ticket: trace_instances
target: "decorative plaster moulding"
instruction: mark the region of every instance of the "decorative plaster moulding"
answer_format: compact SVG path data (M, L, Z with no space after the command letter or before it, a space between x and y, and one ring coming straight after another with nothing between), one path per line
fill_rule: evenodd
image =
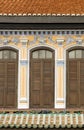
M77 42L82 42L84 40L80 39L76 39Z
M77 16L84 16L84 14L63 14L57 13L59 14L51 13L53 14L49 13L48 14L44 13L43 14L41 13L36 13L38 14L34 13L0 13L0 16L68 16L66 17L70 16L74 16L72 17Z
M64 39L57 39L57 41L56 39L57 43L63 43L64 41Z
M28 39L20 39L21 43L27 43L28 41Z
M0 30L0 35L5 35L3 36L11 35L15 35L15 36L19 35L23 35L23 39L22 40L24 39L25 41L26 39L24 36L27 35L42 35L40 36L45 35L61 35L59 36L66 35L78 35L76 36L83 35L84 34L84 30ZM63 42L64 39L62 39L58 38L57 41L57 42L61 42L59 41ZM80 40L80 37L79 38Z
M56 41L60 47L61 45L62 47L64 40L64 39L57 39Z

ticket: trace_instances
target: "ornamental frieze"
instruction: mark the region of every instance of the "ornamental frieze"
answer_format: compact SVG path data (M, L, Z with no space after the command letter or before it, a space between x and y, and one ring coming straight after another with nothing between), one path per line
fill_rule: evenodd
M52 44L60 46L62 46L70 44L75 43L79 45L84 43L84 34L79 34L81 35L77 34L67 34L65 35L61 33L62 34L56 34L58 35L50 33L46 31L46 33L42 32L41 33L40 35L37 31L35 33L35 31L33 32L32 30L32 33L27 32L24 36L23 33L23 32L19 34L19 33L18 31L17 35L13 35L14 33L10 35L6 35L11 33L9 33L9 32L5 34L5 32L3 33L0 32L0 44L7 45L11 44L12 43L16 45L21 44L24 46L28 46L27 45L29 46L33 44ZM23 35L20 35L21 34Z

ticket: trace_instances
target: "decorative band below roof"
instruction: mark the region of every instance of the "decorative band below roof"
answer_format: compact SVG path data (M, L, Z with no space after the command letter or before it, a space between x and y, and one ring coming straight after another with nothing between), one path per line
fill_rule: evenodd
M79 35L84 34L84 30L0 30L0 35L69 35L67 34L74 35Z
M8 13L10 14L6 13L0 13L0 16L84 16L84 14L57 14L53 13L55 14L51 14L47 13L49 14L43 13L44 14L38 13L39 14L33 13L34 14L30 13Z

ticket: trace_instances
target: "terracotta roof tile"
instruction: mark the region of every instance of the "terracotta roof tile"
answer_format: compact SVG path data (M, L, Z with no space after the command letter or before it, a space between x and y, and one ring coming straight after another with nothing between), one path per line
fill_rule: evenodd
M26 14L26 15L29 14L42 14L40 15L45 14L81 14L79 15L84 14L84 0L0 0L0 14L8 14L6 15L11 14L18 14L16 15L21 14L21 15Z

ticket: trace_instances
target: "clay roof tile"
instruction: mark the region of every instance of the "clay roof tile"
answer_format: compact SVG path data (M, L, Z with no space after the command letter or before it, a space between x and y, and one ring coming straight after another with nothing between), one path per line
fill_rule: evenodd
M5 14L9 15L10 13L13 14L22 14L20 15L27 14L32 14L30 15L34 14L38 15L39 14L43 15L44 14L57 14L55 15L60 14L60 15L64 14L66 15L69 14L80 14L80 15L84 14L84 9L83 4L84 6L84 0L0 0L0 14Z

